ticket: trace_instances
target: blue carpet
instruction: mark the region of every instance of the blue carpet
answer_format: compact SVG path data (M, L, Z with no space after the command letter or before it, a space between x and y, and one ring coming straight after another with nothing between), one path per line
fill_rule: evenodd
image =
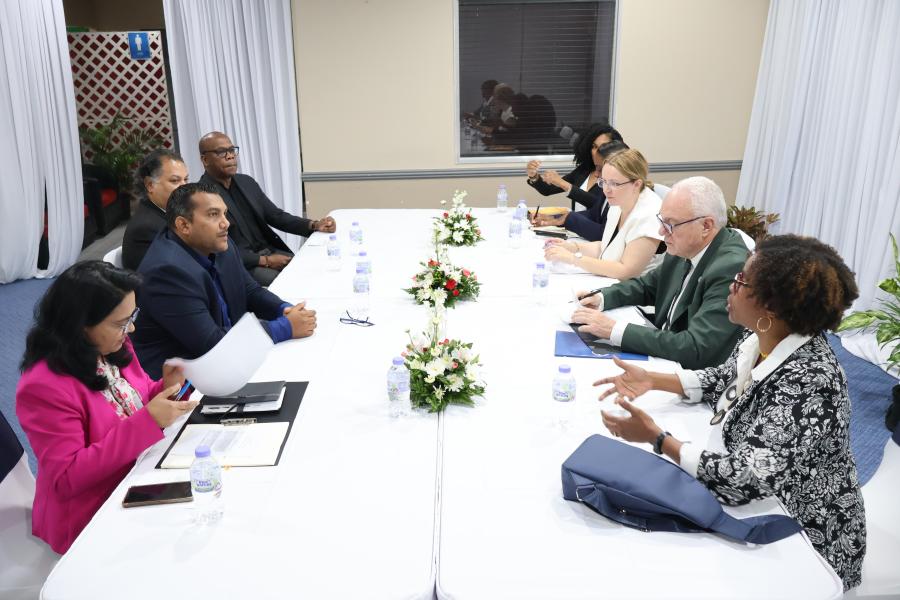
M885 445L892 433L885 427L885 415L891 403L893 386L898 382L879 367L846 351L837 336L829 334L828 339L847 376L852 413L850 430L852 451L856 461L860 484L865 484L874 474L881 462Z
M0 329L3 333L0 343L0 410L8 421L28 453L29 461L32 471L36 473L36 461L32 450L15 416L15 389L19 379L18 366L23 355L26 335L33 321L33 308L53 281L50 279L28 279L0 285Z

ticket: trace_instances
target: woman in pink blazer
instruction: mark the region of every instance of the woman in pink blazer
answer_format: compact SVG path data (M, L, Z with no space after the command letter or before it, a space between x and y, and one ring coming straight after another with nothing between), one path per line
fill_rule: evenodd
M123 480L142 451L164 437L161 431L197 403L170 400L183 383L183 377L177 369L166 369L162 381L152 381L140 366L127 337L138 314L134 292L140 284L140 276L100 261L90 261L74 264L55 281L40 302L33 327L28 334L16 396L16 414L39 460L33 512L33 534L49 544L54 551L64 553L117 485Z

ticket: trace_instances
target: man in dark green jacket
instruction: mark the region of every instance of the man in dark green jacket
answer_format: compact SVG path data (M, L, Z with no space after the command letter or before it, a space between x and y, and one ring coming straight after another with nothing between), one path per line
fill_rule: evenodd
M574 313L572 321L584 324L580 329L611 341L626 351L647 354L679 362L684 368L697 369L718 365L725 361L736 342L741 329L729 321L726 304L730 286L735 274L741 271L748 255L747 246L739 232L726 228L727 210L722 191L713 181L704 177L691 177L675 184L663 203L659 213L660 229L668 248L666 256L659 267L640 277L618 283L583 301L584 306ZM654 328L614 320L601 311L628 305L655 306Z

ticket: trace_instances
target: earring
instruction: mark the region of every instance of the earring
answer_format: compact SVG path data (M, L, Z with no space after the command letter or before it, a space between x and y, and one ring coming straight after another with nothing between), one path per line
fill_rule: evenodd
M756 328L758 333L764 333L768 332L771 328L773 323L771 317L767 316L764 316L757 319ZM768 324L764 330L760 325L760 322L764 319L768 319Z

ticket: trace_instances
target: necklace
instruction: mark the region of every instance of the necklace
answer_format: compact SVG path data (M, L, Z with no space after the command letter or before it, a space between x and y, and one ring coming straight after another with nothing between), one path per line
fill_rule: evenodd
M769 356L769 353L762 352L761 349L759 353L762 358L765 359Z

